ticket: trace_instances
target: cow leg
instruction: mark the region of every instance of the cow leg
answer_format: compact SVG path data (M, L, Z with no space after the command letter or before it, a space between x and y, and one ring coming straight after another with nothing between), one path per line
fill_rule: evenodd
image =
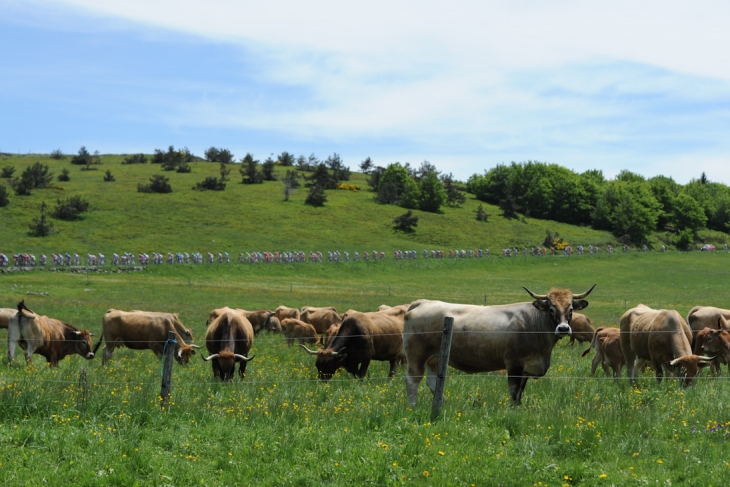
M635 382L637 373L637 364L639 361L633 351L625 347L623 338L622 336L621 347L627 368L627 377L632 383Z
M111 347L109 342L108 341L103 350L102 359L102 364L103 366L111 359L114 348L112 344Z
M653 363L653 367L655 368L656 379L658 384L662 383L663 375L663 365L660 363L655 363L657 362Z
M438 378L438 366L439 362L437 357L433 357L427 362L426 377L426 382L431 392L435 395L436 391L437 384Z
M418 388L423 377L424 371L424 363L412 359L408 361L408 368L405 379L406 385L406 389L410 405L414 407L417 403L417 396Z
M368 359L366 360L365 360L361 363L358 371L357 376L359 379L363 379L365 376L367 372L369 366L370 360Z
M610 368L608 363L606 363L605 358L604 356L601 362L601 363L605 376L608 377L610 376Z
M508 369L508 382L511 400L513 406L521 405L521 398L527 381L527 377L522 375L525 373L522 367L515 367Z
M391 378L395 376L397 370L398 364L398 360L394 359L389 362L390 366L388 377Z
M11 363L14 359L17 345L20 338L20 330L18 326L14 326L11 320L11 323L8 329L8 362Z
M599 364L603 363L603 359L601 353L597 351L592 361L591 367L591 371L590 375L593 376L595 375L595 372Z

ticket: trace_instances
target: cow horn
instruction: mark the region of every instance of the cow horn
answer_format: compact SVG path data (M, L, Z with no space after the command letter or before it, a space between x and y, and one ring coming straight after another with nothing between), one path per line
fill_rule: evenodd
M719 354L716 354L716 355L712 357L702 356L698 356L698 359L701 361L706 362L710 362L714 360Z
M318 354L317 351L315 351L308 349L305 345L301 344L300 343L300 347L301 347L306 350L307 353L311 355L316 355Z
M218 354L213 354L208 357L203 357L201 356L202 359L207 362L214 358L216 358L220 355Z
M247 358L246 356L239 354L234 354L234 357L238 359L242 360L246 362L253 360L256 357Z
M334 357L336 357L340 355L346 348L347 347L343 347L343 348L338 351L340 352L336 352L334 351L330 354Z
M541 299L547 299L548 295L547 294L543 295L538 295L534 293L527 288L523 286L523 290L524 288L533 298L538 300Z
M199 346L194 344L190 344L190 347L196 349L201 349L202 347L203 346Z
M82 332L80 331L75 331L73 332L77 335L82 335Z
M582 299L589 295L594 288L595 288L596 284L594 284L589 290L581 294L573 294L573 299Z

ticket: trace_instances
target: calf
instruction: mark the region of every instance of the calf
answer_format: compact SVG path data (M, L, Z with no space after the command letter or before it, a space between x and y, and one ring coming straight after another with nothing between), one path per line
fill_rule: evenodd
M593 359L591 367L591 376L594 376L597 368L600 363L607 377L609 374L609 368L613 370L614 378L618 378L625 361L620 346L620 330L616 328L605 328L601 327L596 329L590 347L581 354L582 357L588 354L592 348L597 352Z
M697 333L695 341L696 350L706 353L717 354L711 366L712 373L719 373L721 363L729 364L728 369L730 373L730 333L725 329L717 329L705 328Z
M580 343L591 342L594 336L595 330L589 317L583 314L575 312L573 313L571 323L570 323L572 332L570 338L569 344L573 345L576 340Z
M288 345L293 345L295 340L299 340L300 344L308 343L317 344L321 341L315 329L311 324L291 318L282 320L282 329Z

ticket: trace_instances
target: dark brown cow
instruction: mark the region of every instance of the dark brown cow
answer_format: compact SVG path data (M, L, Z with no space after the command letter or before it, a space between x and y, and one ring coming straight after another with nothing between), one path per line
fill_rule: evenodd
M625 363L623 355L620 346L620 330L617 328L605 328L601 327L596 329L590 347L581 354L582 357L588 354L592 348L597 352L592 361L591 370L591 376L595 375L595 371L600 363L606 376L609 376L609 370L612 369L614 378L618 378Z
M254 331L252 325L241 311L226 307L215 310L217 318L208 326L206 334L206 348L211 355L202 359L206 361L212 361L213 375L224 381L232 379L235 373L236 362L239 362L239 375L243 379L247 363L255 357L248 357L254 338Z
M60 360L71 354L78 354L87 359L93 359L91 335L88 330L78 330L72 326L56 319L38 315L26 307L23 300L21 301L14 316L10 320L8 326L8 353L9 363L14 360L16 348L18 344L25 349L26 362L30 364L34 353L44 356L51 367L57 367Z
M123 346L135 350L152 350L158 358L161 358L168 339L168 332L175 331L175 359L182 364L187 364L191 356L195 354L195 349L200 347L196 345L188 345L176 331L175 322L170 313L162 313L138 311L127 312L110 308L102 319L102 334L99 341L94 348L95 353L105 339L106 341L102 358L102 365L106 364L111 358L115 348Z
M270 320L275 314L275 313L269 310L263 310L251 311L243 310L246 317L252 326L256 336L260 332L265 329L269 326Z
M576 340L580 343L592 342L595 330L589 317L583 314L574 312L570 324L572 332L570 338L569 344L573 345Z
M390 361L389 377L394 376L398 364L404 360L403 341L403 323L393 317L381 312L363 313L355 312L342 321L338 331L326 348L313 351L302 345L305 350L312 355L317 356L316 363L319 378L324 381L328 381L337 370L342 367L357 378L364 378L371 360Z
M326 331L332 324L341 322L342 318L338 314L335 308L331 306L322 308L304 307L302 309L300 320L313 325L318 334L324 334Z
M299 344L309 343L314 344L318 344L320 341L318 334L312 325L293 318L287 318L282 323L282 329L288 345L293 345L295 340L299 340Z
M664 368L672 376L679 377L683 386L691 385L702 368L709 366L714 357L699 356L692 353L691 345L692 335L690 328L680 314L674 310L655 310L641 304L625 312L620 321L621 339L621 347L625 360L629 379L634 382L641 367L648 364L655 370L657 382L661 382Z
M704 354L706 350L705 346L708 338L712 335L714 331L718 331L726 329L722 326L718 326L718 328L712 328L706 327L698 332L696 334L694 338L693 353L697 355ZM728 370L730 373L730 366L722 354L718 354L711 363L710 370L713 375L719 374L721 368L721 364L728 364ZM717 337L715 333L712 338ZM723 317L718 319L723 320Z
M536 378L544 376L549 369L552 351L559 339L570 334L572 313L589 305L584 299L596 285L578 296L565 289L552 289L547 295L537 295L525 288L535 301L493 306L482 306L448 303L439 301L421 300L412 303L405 317L404 344L408 362L406 385L410 404L416 406L418 387L426 372L428 376L426 381L432 393L435 393L440 348L445 317L454 318L452 342L449 365L467 373L507 370L511 402L519 406L528 377Z

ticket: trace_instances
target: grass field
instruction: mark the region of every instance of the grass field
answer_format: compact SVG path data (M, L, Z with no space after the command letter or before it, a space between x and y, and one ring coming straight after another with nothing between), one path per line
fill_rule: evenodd
M387 364L373 363L366 380L359 382L340 372L329 384L318 383L312 358L296 347L286 347L281 337L263 334L255 340L245 380L222 385L213 380L210 366L197 357L186 367L174 365L171 411L164 413L159 409L160 365L152 353L118 349L107 366L75 356L63 360L59 368L51 371L37 355L31 368L20 361L0 368L0 483L11 485L45 482L51 485L360 485L724 485L730 470L726 457L730 427L730 386L726 372L714 379L706 374L692 388L682 389L672 380L659 385L647 373L637 389L604 377L589 378L590 358L578 359L583 347L562 341L554 350L552 367L544 379L528 382L521 408L510 407L506 378L499 373L468 375L450 370L444 414L434 423L430 418L431 395L423 383L416 408L408 407L401 369L394 380L386 380ZM730 308L726 287L730 257L727 253L661 253L536 258L390 261L376 263L158 266L131 273L18 272L0 275L0 306L11 307L22 298L31 309L99 333L102 314L109 308L177 311L202 345L205 319L211 309L225 305L250 309L310 305L371 310L383 303L398 304L421 298L480 304L495 304L529 300L521 285L540 293L555 285L581 292L597 282L586 312L597 326L617 326L621 313L640 302L655 307L676 308L683 316L696 304ZM81 369L88 370L89 396L85 405L78 386ZM47 291L48 297L26 294Z

